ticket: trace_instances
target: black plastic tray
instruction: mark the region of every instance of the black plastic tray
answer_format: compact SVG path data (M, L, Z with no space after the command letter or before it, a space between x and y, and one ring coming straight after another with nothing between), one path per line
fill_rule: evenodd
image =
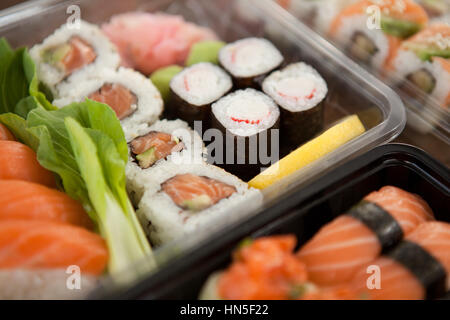
M393 185L422 196L432 208L437 220L450 221L449 207L450 201L450 170L420 149L408 145L398 144L390 144L378 147L359 157L342 165L304 188L291 195L273 208L269 208L259 215L236 227L227 228L210 239L208 244L202 246L200 250L185 253L177 259L173 260L161 270L129 289L119 292L111 292L102 298L137 299L196 299L202 286L209 275L213 272L225 268L230 262L230 254L239 242L246 237L257 237L273 234L296 234L300 245L309 239L321 226L343 213L367 194L386 185ZM280 205L286 209L280 210Z

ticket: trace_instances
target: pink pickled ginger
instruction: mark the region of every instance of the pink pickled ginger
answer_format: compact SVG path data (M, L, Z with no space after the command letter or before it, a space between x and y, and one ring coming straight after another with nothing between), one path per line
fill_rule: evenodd
M113 16L109 23L102 25L102 30L117 47L122 59L122 65L128 67L133 68L145 74L149 74L155 70L169 65L176 64L183 65L188 55L191 46L197 42L207 40L214 40L218 37L210 30L185 21L181 16L170 15L161 13L154 14L142 12L133 12Z

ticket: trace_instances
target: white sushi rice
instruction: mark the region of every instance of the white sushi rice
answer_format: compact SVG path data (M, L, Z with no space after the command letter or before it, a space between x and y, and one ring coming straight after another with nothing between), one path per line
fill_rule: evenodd
M194 106L201 106L209 104L215 101L228 92L232 87L232 81L230 76L223 70L219 67L210 63L199 63L193 65L174 76L170 83L170 89L185 101Z
M275 71L264 80L263 85L263 91L277 102L283 108L291 112L297 112L307 110L317 105L323 100L327 93L327 85L325 81L315 69L307 64L301 62L290 65L279 71ZM311 93L313 93L312 97L308 98Z
M204 156L206 153L206 149L202 140L198 133L191 129L187 123L181 120L161 120L139 132L141 136L153 131L163 132L178 137L185 147L181 152L177 152L164 159L159 160L149 168L143 169L138 165L130 155L126 168L127 186L127 190L134 204L138 204L145 190L145 186L154 181L155 177L154 172L163 164L167 162L171 162L177 165L200 164L205 162Z
M81 275L80 282L80 288L77 289L67 285L67 283L71 274L67 274L65 269L50 269L46 270L42 269L34 270L16 269L12 270L4 269L0 271L0 300L40 300L55 299L59 300L72 299L81 299L86 297L98 284L98 280L95 276Z
M245 38L229 44L222 48L219 53L219 61L224 68L235 77L240 78L246 78L261 75L270 72L281 64L283 60L283 56L275 46L269 41L263 38Z
M80 81L80 77L86 72L90 74L96 74L92 72L100 68L107 68L116 69L120 64L120 57L115 46L109 40L96 25L80 20L80 28L69 27L65 24L56 30L53 34L48 37L40 44L36 45L30 50L30 54L36 65L37 73L39 80L49 87L55 98L59 96L59 86L62 84L74 85ZM91 64L87 65L80 69L73 72L67 78L60 70L49 64L44 62L41 55L43 51L61 44L67 43L73 36L78 36L90 45L97 55L95 59Z
M248 188L248 185L236 177L217 167L207 164L196 164L179 166L167 161L154 172L154 181L146 186L146 191L141 199L137 213L152 242L158 245L165 244L176 239L181 239L189 234L198 233L207 233L215 224L224 225L257 209L262 205L263 197L259 190L252 188ZM172 200L169 195L162 191L161 185L174 176L188 173L208 177L235 187L237 191L228 198L223 199L214 205L204 210L195 213L178 207Z
M353 37L356 32L360 32L373 42L378 51L371 57L371 65L378 70L381 70L388 56L390 50L388 37L383 32L381 29L369 29L367 26L367 21L368 19L367 15L360 14L358 15L354 15L343 18L339 30L335 31L334 38L343 48L347 48L351 43Z
M137 98L137 104L131 107L136 110L127 117L121 120L121 124L123 128L127 142L128 142L140 135L150 125L157 121L163 110L163 102L159 92L151 81L138 72L131 69L121 67L118 71L101 68L95 71L93 75L87 74L85 79L81 79L77 84L62 87L61 92L64 97L54 100L53 104L58 107L62 107L70 103L83 101L92 93L97 91L105 84L119 84L130 90Z
M394 72L393 76L398 82L403 81L408 75L421 69L425 69L433 76L436 81L434 89L431 93L431 97L435 99L438 105L442 106L450 92L450 75L438 60L426 61L422 61L414 52L401 49L398 53L393 62L393 66Z
M268 96L257 90L248 88L244 90L239 90L229 94L212 105L212 112L218 121L229 131L233 134L239 136L251 136L272 127L279 117L280 112L278 107L274 101ZM244 121L239 122L232 119L245 119L249 121L259 122L257 123L247 123Z

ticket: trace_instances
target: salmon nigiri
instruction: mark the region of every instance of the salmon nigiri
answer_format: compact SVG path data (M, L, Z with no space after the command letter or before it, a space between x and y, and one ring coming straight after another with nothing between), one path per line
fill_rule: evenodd
M0 222L0 269L13 269L17 268L26 269L43 269L66 268L72 265L80 267L81 272L96 275L101 274L105 269L108 259L108 254L105 242L100 236L82 228L66 224L31 220L9 220Z
M310 279L314 282L321 285L334 285L343 283L350 280L353 275L361 266L377 257L385 247L391 246L400 241L403 236L408 234L419 224L433 219L433 214L427 203L418 196L392 186L386 186L377 191L370 194L349 213L338 217L319 230L317 234L302 247L298 254L301 260L306 263ZM355 213L370 214L363 217Z
M410 299L423 299L430 295L434 298L438 297L450 288L450 223L433 221L421 224L402 241L396 248L361 268L352 281L354 288L359 292L370 297L370 299L383 300L399 299L403 300ZM368 265L379 266L379 288L368 289L367 282L370 275L366 272Z
M11 133L7 127L0 123L0 140L7 140L14 141L15 139L14 135Z
M0 223L4 220L20 219L48 221L60 222L91 228L93 224L89 217L84 210L81 204L64 193L35 183L17 180L0 180Z
M49 187L55 187L55 182L54 175L49 171L42 167L37 160L36 153L29 147L21 143L14 141L0 141L0 179L5 180L13 179L16 180L23 180L37 183L45 185Z

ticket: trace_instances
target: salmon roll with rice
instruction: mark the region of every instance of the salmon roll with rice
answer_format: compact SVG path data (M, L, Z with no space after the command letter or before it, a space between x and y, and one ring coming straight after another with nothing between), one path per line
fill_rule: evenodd
M219 63L227 72L231 74L233 78L234 86L239 89L250 88L259 89L263 78L269 73L279 67L283 63L284 59L282 55L276 47L269 41L263 38L245 38L226 45L219 52Z
M262 86L265 93L275 100L281 110L281 118L282 142L287 141L290 146L295 148L313 137L323 129L324 100L327 94L327 85L325 81L317 71L312 67L304 63L300 62L291 64L279 71L275 71L265 79Z
M332 38L345 48L349 55L355 58L359 61L378 70L382 70L385 66L389 64L393 54L400 45L403 40L413 35L425 27L428 22L428 17L424 9L412 0L362 0L345 8L338 14L330 25L329 34ZM373 16L370 15L373 10L380 10L380 25L381 29L376 26L376 21L372 20ZM367 26L370 22L374 23L373 29Z
M202 121L202 126L203 130L209 129L209 124L211 112L211 104L219 99L230 91L232 87L232 81L229 75L219 67L211 63L197 63L185 69L173 77L170 83L171 101L168 105L167 116L170 118L179 118L187 122L190 126L194 128L194 121Z
M60 97L59 89L61 84L76 84L81 81L79 77L87 72L91 74L100 68L107 68L116 69L120 64L120 57L115 47L97 26L81 20L79 29L69 24L64 24L48 37L40 44L36 45L30 50L30 54L36 65L38 78L43 83L50 89L54 97Z
M54 106L61 107L74 102L81 102L88 98L109 105L115 112L121 123L127 142L138 136L148 125L157 121L163 110L163 102L160 94L152 82L139 73L131 69L125 68L121 68L117 71L109 69L101 69L97 71L95 76L86 75L84 79L75 85L66 87L61 90L64 97L53 101Z
M423 30L404 42L396 53L391 65L387 69L397 81L399 87L405 90L412 96L419 99L422 97L416 93L421 91L427 98L420 100L422 103L428 100L434 100L436 104L446 109L450 108L450 25L443 23L435 23ZM414 86L410 88L406 82L411 82ZM418 92L416 88L420 89Z
M160 120L145 130L137 137L129 142L129 151L130 157L126 167L127 185L127 189L135 204L138 204L143 193L148 180L152 180L155 169L159 167L162 163L169 161L179 165L198 163L200 164L204 162L204 155L206 151L202 140L198 133L191 129L186 122L179 120Z
M442 297L450 288L450 223L434 221L421 224L393 249L382 256L372 261L367 265L375 265L380 268L381 280L381 288L371 290L367 288L367 266L362 266L351 282L358 292L365 295L374 300L403 300L434 299Z
M262 169L270 165L270 158L267 163L259 156L263 153L269 156L273 147L278 150L279 145L273 146L273 143L279 144L279 131L278 133L280 112L278 106L270 97L259 91L250 89L236 91L224 97L212 105L212 127L221 131L226 140L215 152L218 165L223 166L225 170L236 175L245 180L249 180L260 173ZM216 155L219 151L223 155L222 159ZM270 154L271 158L276 157L278 161L278 154L275 155Z
M141 199L137 213L152 242L157 245L163 244L182 237L188 234L206 232L212 228L214 222L223 225L255 210L262 205L263 196L258 190L251 188L245 183L236 177L217 167L207 164L196 164L180 166L168 161L154 171L154 181L146 186L146 191Z
M418 196L392 186L385 186L379 190L371 193L345 214L338 217L323 227L300 249L298 256L307 265L310 278L315 283L328 286L342 284L350 280L354 274L365 264L376 258L380 253L390 249L422 223L434 220L433 213L425 201Z

